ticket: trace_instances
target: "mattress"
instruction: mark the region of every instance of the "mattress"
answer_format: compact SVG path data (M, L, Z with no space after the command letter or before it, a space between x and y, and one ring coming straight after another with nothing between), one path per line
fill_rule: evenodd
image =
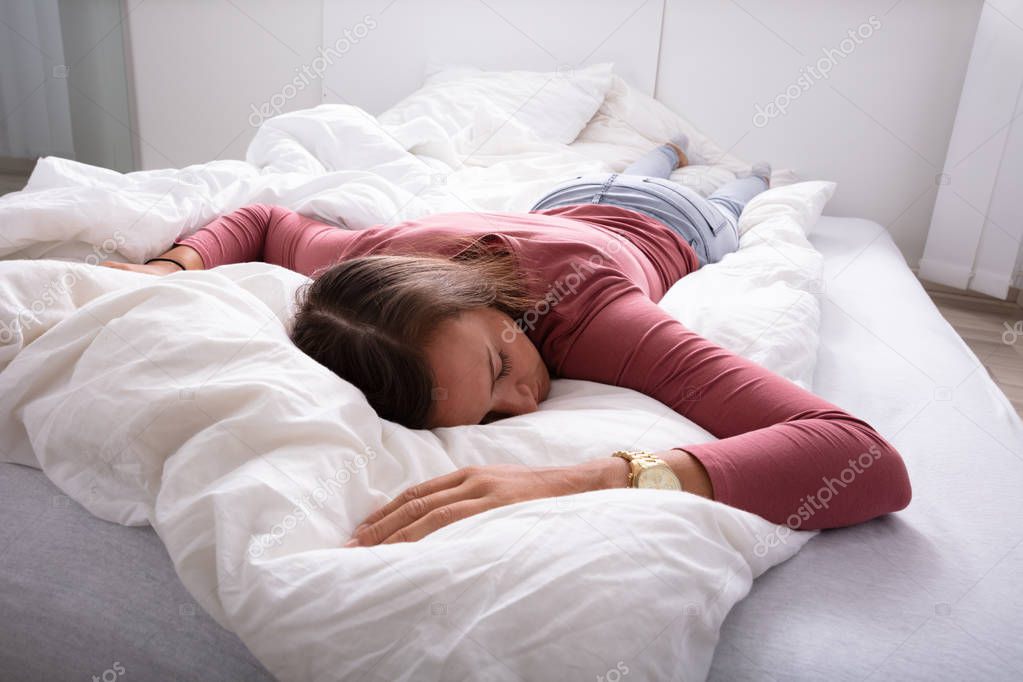
M903 512L853 528L823 532L792 559L765 574L726 619L711 671L714 680L832 679L1018 679L1023 669L1023 654L1015 644L1023 630L1023 590L1015 580L1023 566L1023 522L1017 508L1023 474L1023 425L970 351L934 308L883 228L865 219L822 217L810 238L825 257L825 280L820 292L823 314L815 390L875 424L905 455L914 485L914 502ZM0 671L27 680L114 675L121 668L135 680L165 679L254 680L271 678L234 635L215 624L180 585L162 543L151 528L128 528L96 519L54 487L40 471L7 463L0 466L0 612Z
M162 542L151 527L128 527L100 520L65 495L37 469L0 462L0 615L0 679L45 682L74 679L174 680L255 681L273 679L234 634L220 627L197 605L178 578Z
M941 316L910 271L888 233L876 223L860 219L824 217L809 238L825 257L820 351L815 377L815 391L870 422L900 450L907 462L914 490L912 503L905 511L855 527L821 532L793 558L756 581L751 592L726 618L710 675L711 680L814 679L846 680L963 679L1023 679L1023 583L1023 514L1019 513L1023 483L1023 423L976 357Z

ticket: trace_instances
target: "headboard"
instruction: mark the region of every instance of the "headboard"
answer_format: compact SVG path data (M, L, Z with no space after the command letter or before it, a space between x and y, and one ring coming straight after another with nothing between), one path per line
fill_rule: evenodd
M604 62L614 62L616 71L636 87L652 95L656 82L664 4L659 0L323 0L323 102L354 104L376 115L422 85L427 64L473 66L489 70L514 70L557 71Z

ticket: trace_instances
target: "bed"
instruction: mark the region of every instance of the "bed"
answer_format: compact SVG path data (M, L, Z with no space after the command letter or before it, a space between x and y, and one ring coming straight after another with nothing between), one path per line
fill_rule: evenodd
M883 229L870 221L819 217L835 184L794 181L782 170L742 214L740 251L677 282L660 304L692 328L868 419L906 455L916 494L910 510L845 531L796 532L711 500L656 491L599 491L502 507L446 527L419 543L342 550L353 524L406 486L459 466L516 460L536 467L604 455L610 442L667 447L712 436L644 395L588 382L558 380L542 411L485 426L415 432L378 419L359 392L298 352L284 334L300 275L254 262L161 278L67 262L113 256L139 262L219 214L248 203L273 201L353 230L441 210L522 210L554 177L621 167L657 141L687 133L695 162L672 177L705 193L749 167L601 65L565 74L444 72L377 119L351 106L326 105L264 122L243 161L224 161L126 176L58 159L41 160L26 191L0 203L1 257L4 319L0 335L0 461L5 526L0 530L0 599L6 615L0 667L40 679L80 674L148 679L294 679L524 679L576 675L730 679L903 676L925 670L1006 676L1021 667L1012 643L1021 630L1009 581L1022 528L1012 509L1023 474L1023 425L972 354L937 313ZM631 518L647 532L624 537L617 531Z
M1022 629L1020 575L1023 533L1017 502L1023 475L1020 449L1023 427L984 370L971 371L978 361L930 303L883 227L863 219L822 217L810 238L825 256L826 288L816 386L825 397L851 383L864 387L858 403L847 406L874 423L903 450L933 454L909 459L915 500L905 512L855 528L822 533L788 561L765 574L725 620L709 679L1018 679L1023 661L1017 642ZM0 640L0 668L27 680L48 680L101 674L118 662L135 679L273 680L235 636L212 621L183 588L162 544L151 528L129 528L96 519L34 469L4 463L0 467L0 593L5 631ZM934 391L961 383L952 395ZM956 429L937 428L954 418ZM888 395L907 398L894 405Z
M906 455L915 497L904 512L857 527L821 533L790 561L757 580L750 596L736 607L725 622L710 678L724 680L763 679L1019 679L1023 671L1023 651L1018 644L1023 630L1023 588L1018 579L1023 563L1023 515L1019 513L1023 475L1023 423L976 357L933 306L885 230L873 222L849 218L822 218L810 239L826 258L820 350L814 386L823 397L842 395L844 406L871 422Z

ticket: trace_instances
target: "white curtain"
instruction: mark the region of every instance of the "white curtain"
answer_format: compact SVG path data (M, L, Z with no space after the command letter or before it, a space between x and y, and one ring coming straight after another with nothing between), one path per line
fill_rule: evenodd
M943 173L937 180L940 185L923 258L920 263L920 276L924 279L1005 299L1010 286L1020 286L1023 261L1023 28L1023 0L1000 0L996 6L986 2L982 11Z
M67 66L65 62L57 0L4 0L0 5L0 156L30 158L46 155L74 158L67 79Z

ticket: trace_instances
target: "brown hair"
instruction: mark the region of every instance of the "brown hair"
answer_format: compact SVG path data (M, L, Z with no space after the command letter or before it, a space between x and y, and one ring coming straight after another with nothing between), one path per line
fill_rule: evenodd
M491 250L479 240L461 240L462 249L449 259L435 254L374 255L347 260L329 267L299 291L298 306L291 332L292 341L308 355L360 389L380 416L411 428L425 428L431 412L435 381L424 350L441 323L472 309L494 307L517 320L534 302L527 293L529 285L509 252Z

